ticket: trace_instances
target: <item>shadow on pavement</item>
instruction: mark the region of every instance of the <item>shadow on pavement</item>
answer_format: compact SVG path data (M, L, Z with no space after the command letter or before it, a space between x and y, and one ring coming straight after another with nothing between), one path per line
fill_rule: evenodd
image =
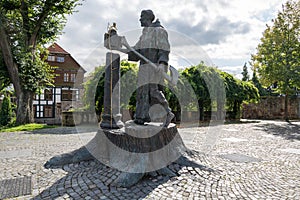
M111 184L118 176L121 172L115 169L106 166L99 162L94 160L65 165L60 167L53 167L52 169L61 168L68 173L67 175L57 181L34 198L32 200L47 199L54 199L66 196L72 199L106 199L104 198L113 199L142 199L148 196L150 193L161 185L171 180L176 180L181 174L180 170L188 167L197 168L203 171L208 171L211 173L217 173L217 171L200 164L189 159L194 157L199 157L200 153L191 150L188 154L189 158L185 156L180 157L179 159L167 167L169 169L177 175L173 177L161 175L156 172L146 175L135 185L128 188L124 188L111 186Z
M124 199L133 199L144 198L152 191L160 185L168 181L169 180L165 177L161 179L147 179L147 176L135 186L133 186L130 188L117 188L110 186L120 172L95 161L88 161L86 162L82 162L76 165L77 164L66 165L62 167L62 168L69 173L64 177L55 182L54 184L45 190L37 196L33 198L33 200L46 199L54 199L66 196L71 199L105 199L110 198L117 199L121 197ZM68 167L70 166L77 166L75 167Z
M54 135L60 135L77 134L91 132L97 132L98 128L97 126L78 127L65 127L61 126L63 127L50 128L34 130L35 131L27 131L23 134L36 134L49 135L47 134Z
M261 128L269 134L271 134L275 136L280 136L288 140L300 140L300 126L299 124L291 123L270 123L266 124L260 124L256 126L260 128Z

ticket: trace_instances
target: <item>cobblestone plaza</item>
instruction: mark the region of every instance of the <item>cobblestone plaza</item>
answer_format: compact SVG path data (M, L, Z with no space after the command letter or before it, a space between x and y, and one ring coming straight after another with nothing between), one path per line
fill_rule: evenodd
M289 123L277 121L246 121L242 123L221 125L217 127L206 126L195 128L182 127L178 129L187 147L194 151L188 156L203 167L182 166L178 164L172 164L167 167L179 175L171 178L163 176L146 177L136 185L130 188L118 188L110 186L111 182L115 180L119 172L104 165L97 161L92 161L66 165L56 169L45 169L43 166L51 157L77 149L84 145L87 141L95 135L94 131L77 133L76 128L66 127L29 132L5 133L0 133L0 199L93 199L300 199L300 122ZM217 130L209 147L205 146L211 132Z

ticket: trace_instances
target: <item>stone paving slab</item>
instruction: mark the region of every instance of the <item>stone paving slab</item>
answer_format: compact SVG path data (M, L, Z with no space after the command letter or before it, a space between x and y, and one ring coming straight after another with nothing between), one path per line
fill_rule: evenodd
M32 149L23 149L19 150L12 150L4 151L0 151L0 159L14 158L19 157L28 157L32 156Z
M297 154L300 150L300 122L287 123L276 121L258 121L252 123L230 124L212 128L213 132L209 132L209 127L189 128L179 129L188 147L194 151L188 157L204 166L199 168L182 166L178 164L167 166L171 171L178 172L179 176L171 178L161 176L147 177L135 186L128 188L115 188L110 186L111 182L115 180L120 172L110 168L96 161L92 161L66 165L57 169L44 169L43 164L53 156L72 151L84 145L95 134L82 131L77 135L75 128L58 128L54 130L35 132L0 133L0 181L25 177L32 177L32 190L30 195L10 199L151 199L300 199L300 154ZM240 154L259 159L261 162L235 162L229 159L223 159L220 155Z
M31 185L32 184L31 177L25 177L27 176L19 178L11 179L9 179L0 181L0 199L9 198L27 195L30 195L31 193L32 188Z
M261 160L256 158L241 154L237 153L231 153L233 154L228 154L220 155L221 158L227 159L234 162L246 163L251 162L260 162Z

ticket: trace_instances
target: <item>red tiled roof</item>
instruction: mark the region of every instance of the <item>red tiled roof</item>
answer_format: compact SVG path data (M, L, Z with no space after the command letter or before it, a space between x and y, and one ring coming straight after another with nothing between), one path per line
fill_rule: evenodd
M69 54L71 54L66 51L60 46L56 43L53 44L52 45L48 47L49 52L52 53Z
M60 46L56 43L53 43L52 45L47 48L51 55L52 54L64 54L69 55L72 60L77 64L79 68L81 68L84 72L85 73L86 71L72 56L70 53L65 50Z

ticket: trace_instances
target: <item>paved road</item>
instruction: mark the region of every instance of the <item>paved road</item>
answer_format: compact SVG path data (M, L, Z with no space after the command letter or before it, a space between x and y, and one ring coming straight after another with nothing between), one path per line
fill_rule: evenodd
M43 169L43 164L53 156L72 151L80 147L93 137L94 133L76 133L75 128L63 128L51 129L33 132L7 133L0 133L0 199L5 197L4 193L10 185L12 190L22 190L19 195L28 194L24 196L20 196L14 199L145 199L300 199L300 122L287 123L276 121L250 121L246 123L194 128L180 128L179 131L187 146L194 151L189 155L191 159L199 163L205 167L196 168L175 164L168 166L172 170L178 172L179 176L171 178L157 175L156 177L147 177L132 188L117 188L108 186L121 173L96 161L84 162L77 164L70 164L58 169ZM23 180L18 183L12 184L15 180Z

